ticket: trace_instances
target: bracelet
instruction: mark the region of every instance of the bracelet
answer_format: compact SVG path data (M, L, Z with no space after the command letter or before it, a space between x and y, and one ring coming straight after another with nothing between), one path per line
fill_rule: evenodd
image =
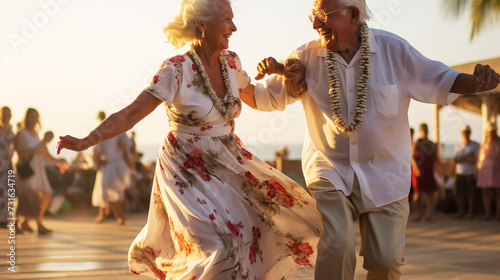
M94 133L95 131L98 136L98 140L97 144L99 144L100 143L102 139L101 135L97 129L95 130L93 130Z

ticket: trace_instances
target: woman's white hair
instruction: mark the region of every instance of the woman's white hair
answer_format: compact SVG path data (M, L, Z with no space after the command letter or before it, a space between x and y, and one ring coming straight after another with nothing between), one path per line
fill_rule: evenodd
M167 42L172 44L176 48L181 48L187 44L190 43L199 38L196 22L201 23L209 21L214 13L216 12L217 6L219 2L230 4L230 0L183 0L180 5L180 9L174 17L172 21L168 23L166 27L162 28L167 38Z
M370 19L371 15L371 13L367 7L366 2L365 0L335 0L335 1L348 7L352 6L357 8L360 12L360 22L366 21Z

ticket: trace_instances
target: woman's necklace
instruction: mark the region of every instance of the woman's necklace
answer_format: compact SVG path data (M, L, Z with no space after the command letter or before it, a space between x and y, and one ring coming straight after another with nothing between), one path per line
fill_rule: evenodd
M208 76L201 60L194 49L192 47L189 51L192 57L193 57L193 61L203 81L205 89L205 93L209 96L213 103L215 107L227 121L234 117L235 113L234 111L238 109L237 106L233 106L234 104L234 97L232 91L230 80L229 80L227 67L224 55L222 52L219 56L219 60L221 73L226 92L227 98L227 102L220 98L212 87Z
M366 111L367 91L368 82L370 74L370 52L368 30L367 24L365 22L360 25L361 43L361 55L360 76L357 83L357 89L355 98L356 102L355 114L354 118L348 126L342 115L339 93L340 89L340 83L338 74L338 70L336 66L337 61L333 52L328 50L327 53L326 64L329 83L329 98L334 121L337 128L343 132L352 132L358 129L362 122Z

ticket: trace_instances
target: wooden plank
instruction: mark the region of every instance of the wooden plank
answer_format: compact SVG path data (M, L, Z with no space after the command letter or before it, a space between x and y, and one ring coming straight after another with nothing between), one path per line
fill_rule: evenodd
M9 272L5 254L10 248L7 239L9 232L5 229L0 229L0 279L79 280L144 280L148 278L131 274L128 270L127 259L128 248L146 222L147 214L129 214L126 226L119 226L113 219L101 224L94 224L91 216L83 217L70 215L47 217L46 225L54 230L54 234L47 236L39 236L33 232L16 236L16 273ZM492 222L454 220L440 212L433 223L420 222L408 224L406 235L407 246L405 254L408 264L402 267L403 279L415 280L426 279L497 279L500 274L500 227L498 222ZM298 268L295 280L313 280L314 268ZM363 258L357 255L356 273L355 280L366 279L366 271L362 268ZM360 248L359 231L357 228L357 248Z

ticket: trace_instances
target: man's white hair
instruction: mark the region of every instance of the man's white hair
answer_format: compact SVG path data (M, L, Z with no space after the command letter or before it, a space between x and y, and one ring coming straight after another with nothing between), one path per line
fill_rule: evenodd
M348 7L352 6L357 8L360 12L360 22L366 21L370 19L371 15L370 11L367 7L366 2L365 0L334 0L343 5Z

